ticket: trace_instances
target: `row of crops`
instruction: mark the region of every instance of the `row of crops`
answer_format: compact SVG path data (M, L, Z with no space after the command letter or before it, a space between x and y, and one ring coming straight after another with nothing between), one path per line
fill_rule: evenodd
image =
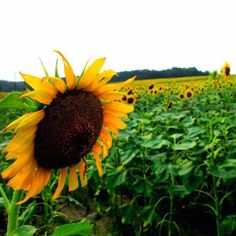
M42 193L21 206L19 210L18 225L26 225L34 227L29 235L50 235L54 232L59 226L77 222L77 228L81 227L80 235L179 235L183 236L192 235L234 235L236 231L236 131L236 85L234 76L224 77L218 76L195 80L176 80L160 81L156 80L137 82L125 90L126 94L120 99L125 103L134 104L135 109L125 121L127 127L119 133L119 137L114 142L108 157L102 162L104 174L100 179L98 175L96 165L92 157L87 157L88 168L87 173L88 184L86 188L79 187L78 191L70 192L66 188L57 200L52 201L51 197L56 187L56 175ZM25 111L5 110L1 112L0 125L1 129ZM0 197L0 236L5 234L7 222L7 215L4 205L3 197ZM12 134L0 132L0 148L3 149ZM1 190L3 188L9 200L12 196L12 189L7 187L4 180L0 178ZM0 165L0 173L9 165L2 154Z

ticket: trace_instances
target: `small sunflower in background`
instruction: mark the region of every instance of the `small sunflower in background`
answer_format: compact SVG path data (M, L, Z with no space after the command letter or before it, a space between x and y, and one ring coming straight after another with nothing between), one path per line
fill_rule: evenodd
M148 91L149 93L153 93L154 85L155 84L152 84L148 86Z
M183 100L185 97L185 95L181 92L176 96L180 99Z
M222 73L225 78L228 78L230 74L230 64L227 62L225 62L224 66L222 68Z
M185 98L190 99L194 96L193 90L189 89L188 88L185 92Z
M133 106L116 102L124 96L116 90L122 87L126 87L136 78L134 77L123 83L115 84L107 84L116 73L111 70L107 70L100 72L105 61L105 58L100 58L96 60L83 72L79 78L75 75L71 66L68 61L61 52L56 51L62 59L64 67L65 80L58 77L47 76L43 78L39 78L35 76L21 73L22 79L34 90L23 93L22 97L27 97L42 104L41 109L34 112L30 112L25 114L7 126L5 130L10 130L14 132L15 136L7 145L3 152L7 153L6 160L15 160L12 164L2 172L2 177L9 180L8 185L16 190L23 190L27 191L25 198L19 204L23 203L40 193L48 183L51 176L52 171L56 171L59 176L57 189L52 197L54 200L58 197L63 189L68 175L69 191L77 189L79 185L77 173L79 174L81 185L84 186L87 184L86 177L86 172L87 166L85 157L91 150L96 163L99 176L102 176L102 167L101 162L108 154L108 152L112 145L112 135L118 136L118 130L126 128L126 124L120 119L127 116L128 113L133 111Z

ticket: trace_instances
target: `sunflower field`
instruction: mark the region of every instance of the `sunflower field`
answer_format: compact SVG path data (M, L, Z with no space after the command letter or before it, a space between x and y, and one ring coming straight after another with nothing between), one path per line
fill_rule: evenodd
M0 103L0 133L0 149L1 153L0 166L0 235L14 236L48 235L55 236L78 235L109 235L148 236L152 235L169 236L208 236L215 235L220 236L236 234L236 79L227 69L220 74L213 73L207 77L199 77L160 79L137 81L130 80L118 88L119 94L109 94L117 104L124 104L122 108L115 107L110 109L121 118L119 123L109 111L103 110L104 114L109 114L117 125L111 126L112 121L107 122L107 127L111 129L111 135L105 135L107 139L111 136L110 144L105 142L104 136L99 136L105 147L101 152L104 156L99 159L93 157L97 150L93 145L92 152L88 151L85 158L86 166L77 172L78 176L71 171L69 175L57 174L57 169L52 169L47 180L43 181L41 189L31 190L35 182L31 183L30 187L18 189L9 178L18 174L5 178L6 169L14 165L14 158L6 158L7 154L5 151L10 140L14 140L14 132L5 129L9 124L29 111L27 106L23 106L20 97L23 93L14 92L9 95L2 93L3 98ZM31 103L38 109L43 107L34 100L24 100L24 105ZM48 143L65 143L49 138L45 147L52 148ZM58 101L64 105L64 97L69 93L74 96L74 91L66 93ZM117 84L109 85L117 91ZM128 111L128 107L134 107L133 112ZM61 174L64 169L64 164L58 164L62 169ZM51 79L55 84L60 82L56 79ZM28 126L27 122L19 127ZM86 173L86 185L83 181ZM85 143L84 139L80 138L80 142ZM18 184L25 184L18 179ZM39 175L37 171L32 178ZM42 154L47 153L44 147ZM119 127L119 132L113 127ZM84 101L81 97L81 93L76 93ZM107 105L102 105L105 110ZM76 182L78 186L73 188Z

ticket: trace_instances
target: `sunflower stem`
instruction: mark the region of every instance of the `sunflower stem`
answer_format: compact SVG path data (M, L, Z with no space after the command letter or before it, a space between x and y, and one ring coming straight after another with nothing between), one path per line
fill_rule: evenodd
M18 190L17 190L13 192L13 195L11 203L9 208L8 219L7 232L7 236L8 236L17 228L17 224L19 208L20 206L16 204L18 203L21 198L22 192Z
M0 194L1 194L5 204L5 207L8 215L9 212L10 206L10 203L1 185L0 186Z

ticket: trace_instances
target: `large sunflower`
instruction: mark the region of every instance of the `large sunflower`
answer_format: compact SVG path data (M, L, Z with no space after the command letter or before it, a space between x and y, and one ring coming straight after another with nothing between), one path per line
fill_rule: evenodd
M15 135L3 151L7 153L6 160L15 159L15 161L2 173L2 177L10 180L7 185L16 190L27 190L25 198L19 204L26 202L28 199L40 193L48 183L54 169L58 174L58 185L52 197L54 200L59 196L65 184L68 174L69 192L77 189L79 185L77 173L79 173L81 185L84 186L88 183L85 175L87 167L85 157L91 150L95 160L99 175L102 176L102 171L101 160L108 156L108 151L112 145L112 135L118 136L118 130L125 128L125 124L120 118L127 117L127 113L133 112L133 106L117 102L123 95L115 90L128 85L134 80L134 77L123 83L115 84L107 84L116 73L111 70L100 71L106 58L100 58L94 61L82 74L79 79L74 73L69 63L62 53L56 51L61 57L64 65L65 81L61 78L48 76L43 78L39 78L28 74L21 74L24 80L33 90L22 95L43 104L43 109L25 114L7 126L5 130L9 130L14 131Z

